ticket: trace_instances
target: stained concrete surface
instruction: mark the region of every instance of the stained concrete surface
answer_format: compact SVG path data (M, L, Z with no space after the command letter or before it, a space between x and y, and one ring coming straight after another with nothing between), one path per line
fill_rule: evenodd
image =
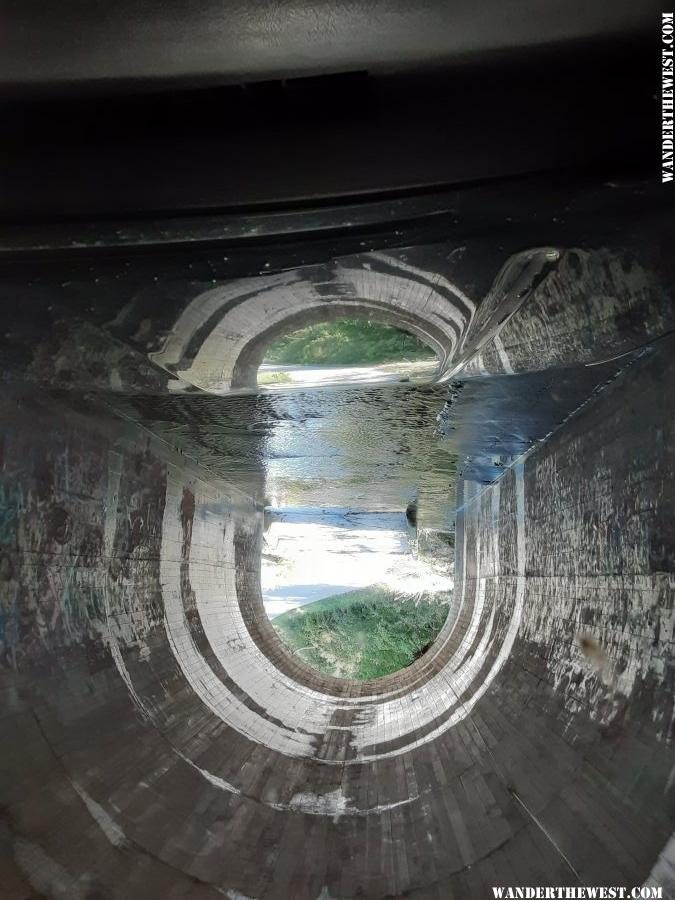
M640 884L650 878L667 884L673 798L672 276L670 220L594 224L582 243L558 242L542 225L539 241L512 247L436 237L434 243L370 249L317 263L224 275L217 261L166 259L147 269L124 257L6 259L2 269L8 297L21 298L3 313L12 345L4 370L0 550L2 585L0 779L2 870L7 896L69 897L428 898L488 896L492 885ZM287 653L264 613L259 580L265 503L269 486L352 507L356 484L360 510L404 509L417 490L419 528L439 529L435 552L454 544L456 581L449 621L429 651L409 668L369 684L324 677ZM254 369L268 339L303 316L329 318L347 307L413 328L433 342L443 367L434 383L256 394Z

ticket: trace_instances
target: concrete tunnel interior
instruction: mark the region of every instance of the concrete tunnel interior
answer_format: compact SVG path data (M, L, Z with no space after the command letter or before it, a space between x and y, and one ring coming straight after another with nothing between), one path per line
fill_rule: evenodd
M0 899L5 900L216 900L483 900L495 887L637 886L675 891L673 415L673 203L654 177L651 144L654 4L522 4L518 17L489 2L483 26L473 6L455 3L401 4L331 4L329 29L322 4L299 3L289 21L265 0L227 10L172 4L157 33L131 0L117 4L107 30L66 3L58 17L28 2L9 17L15 45L0 60L0 101L6 126L0 206L1 363L0 498ZM310 509L349 507L365 515L396 512L454 578L445 625L413 663L374 681L326 675L288 650L265 610L260 569L271 496ZM437 370L421 379L261 388L257 374L272 341L296 328L358 316L414 334L438 360Z
M673 377L669 257L654 250L662 218L644 214L639 245L616 227L591 234L578 246L555 243L513 252L507 246L486 263L485 245L444 241L348 254L306 266L266 274L202 279L202 262L85 258L77 275L64 282L61 262L8 261L6 289L15 293L9 325L13 350L3 392L2 496L3 838L9 851L2 878L50 897L225 896L235 897L476 896L489 883L558 884L659 881L672 826L672 422L668 399ZM419 479L418 527L455 533L455 580L451 614L433 646L414 665L378 681L361 683L322 675L287 652L264 613L259 585L267 436L281 425L293 436L289 457L329 467L307 496L352 502L355 471L366 486L360 503L396 503L401 482ZM242 378L271 334L288 322L376 305L385 318L433 335L444 361L435 382L285 392L284 406ZM352 402L361 442L348 441L340 462L321 459L308 420L319 429L329 396ZM408 408L427 452L392 453L389 442ZM443 468L449 453L460 465Z

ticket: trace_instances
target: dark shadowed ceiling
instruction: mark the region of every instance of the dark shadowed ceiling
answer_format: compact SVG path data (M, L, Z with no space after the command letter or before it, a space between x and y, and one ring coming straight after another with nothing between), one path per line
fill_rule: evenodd
M481 14L477 16L475 0L333 0L238 0L234 2L186 0L122 0L116 3L75 0L48 5L38 0L14 0L4 5L0 58L0 83L5 87L71 85L75 83L139 80L222 83L364 69L380 72L451 62L499 51L623 35L656 28L661 7L654 2L561 0L490 0L481 4Z

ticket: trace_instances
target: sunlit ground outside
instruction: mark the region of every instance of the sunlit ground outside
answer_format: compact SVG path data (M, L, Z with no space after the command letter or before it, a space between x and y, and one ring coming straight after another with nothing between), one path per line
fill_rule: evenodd
M349 383L366 383L417 382L431 380L438 371L439 361L431 349L413 335L397 328L360 318L355 318L311 325L282 336L268 347L264 360L258 371L258 385L267 389L316 385L325 386Z
M447 617L453 582L450 565L432 566L418 555L414 529L409 528L404 513L360 512L346 509L288 508L268 511L261 571L261 580L265 611L291 652L326 674L359 679L380 677L412 664L432 643Z
M279 388L297 386L329 386L350 383L398 383L408 381L415 382L432 380L438 370L438 362L435 358L430 360L405 361L356 366L314 365L285 365L263 364L258 371L258 385L268 388Z

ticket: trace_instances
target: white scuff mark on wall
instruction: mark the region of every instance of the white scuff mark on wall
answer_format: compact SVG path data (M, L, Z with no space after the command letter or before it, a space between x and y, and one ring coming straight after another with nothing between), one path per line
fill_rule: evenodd
M89 812L101 829L110 843L117 847L125 846L127 842L123 831L101 805L94 800L77 782L71 781L73 787L85 804Z
M309 792L296 793L291 799L287 808L291 810L315 815L332 816L335 823L343 815L349 811L351 802L339 788L334 791L326 794L320 795Z
M122 460L120 454L114 451L110 451L108 457L108 484L105 508L104 536L103 545L105 554L108 559L113 555L114 539L116 529L118 500L121 478ZM121 652L113 626L114 618L111 611L108 580L106 577L102 594L106 620L106 631L103 638L109 649L114 662L120 676L124 682L134 703L144 719L149 719L150 715L144 703L135 690L132 680L124 661Z
M201 774L205 779L218 788L232 794L240 795L241 791L229 782L217 776L202 768L192 761L179 751L174 748L174 752L186 763Z
M411 796L403 800L384 804L378 804L377 806L361 811L353 812L353 814L362 816L375 815L379 815L384 812L410 804L419 800L419 795L413 793Z
M108 646L119 674L124 682L131 697L142 717L148 720L151 718L150 714L145 704L136 691L130 675L122 657L120 649L114 637L111 634L108 641ZM106 600L106 612L108 611Z
M325 795L317 795L307 792L295 794L287 804L279 803L264 804L281 811L298 811L308 815L326 816L333 817L335 821L344 816L361 818L373 815L378 815L396 808L408 805L419 800L419 795L415 793L403 800L387 803L364 809L357 809L352 806L352 800L343 794L340 789Z
M220 789L232 794L245 797L261 805L280 811L294 811L309 815L332 817L336 821L343 816L364 817L372 815L378 815L396 808L411 804L420 798L416 792L403 800L382 804L365 809L355 809L350 798L346 797L339 788L327 794L319 795L308 792L296 793L288 803L271 802L248 796L230 783L196 764L179 751L174 748L174 753L212 784Z
M513 370L506 350L498 333L494 339L494 345L503 367L504 373L509 374L513 374Z

